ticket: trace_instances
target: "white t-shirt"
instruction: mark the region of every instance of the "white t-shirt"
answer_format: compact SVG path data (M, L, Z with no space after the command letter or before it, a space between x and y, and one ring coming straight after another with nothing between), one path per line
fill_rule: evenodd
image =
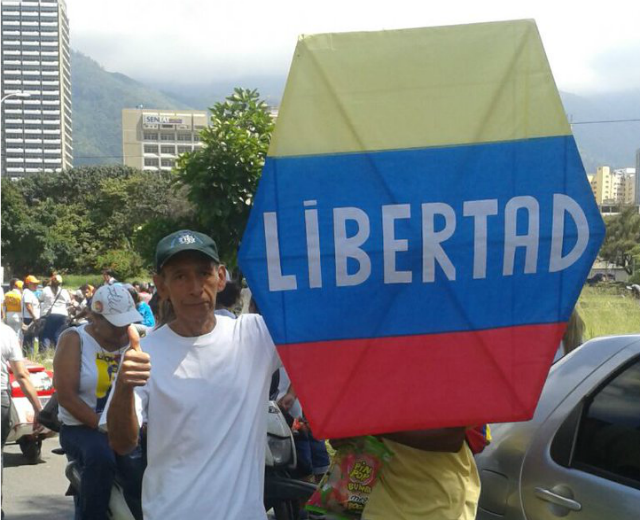
M25 288L23 291L22 300L22 314L23 318L33 318L25 306L31 303L34 316L32 316L36 319L40 317L40 302L34 292L29 289Z
M7 363L11 361L22 361L24 358L18 340L17 336L13 329L4 323L0 323L0 340L2 361L1 366L1 390L7 390L9 387L9 374L7 366Z
M78 334L80 338L81 351L80 368L80 375L78 393L80 399L99 415L103 412L110 394L113 382L116 377L122 354L127 350L128 345L118 350L112 352L104 350L98 343L86 330L87 324L80 327L67 329L63 334ZM61 405L59 405L58 418L64 425L82 425L83 423L75 417Z
M135 389L140 425L145 418L148 424L147 451L148 463L143 480L142 503L145 520L223 519L230 520L266 520L263 495L268 393L272 374L281 365L272 340L261 315L247 314L235 319L217 315L217 324L210 334L193 338L181 337L166 325L141 340L142 349L151 356L151 376L146 386Z
M68 316L68 307L71 303L70 295L66 289L59 288L60 294L54 293L51 287L48 286L43 289L42 296L42 301L41 314L46 315L51 309L51 314Z

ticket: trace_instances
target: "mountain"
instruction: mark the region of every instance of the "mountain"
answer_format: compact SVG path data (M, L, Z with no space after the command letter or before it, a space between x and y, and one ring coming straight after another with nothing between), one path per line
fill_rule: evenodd
M108 72L92 59L76 51L71 51L74 165L79 166L91 164L122 163L122 148L121 109L126 108L134 108L140 105L151 108L175 109L180 108L190 108L189 104L170 95L158 91L119 73Z
M572 128L587 173L595 173L598 166L607 165L615 168L634 167L636 150L640 149L640 94L640 90L629 90L631 91L597 95L586 97L561 92L561 97ZM591 124L578 124L587 121L607 121L633 118L636 122L612 123L603 122Z
M234 88L238 87L258 90L262 99L272 106L279 106L286 80L285 76L272 75L270 76L249 76L232 80L222 79L213 83L193 85L166 82L150 84L155 88L199 110L206 110L216 102L221 101L233 93Z
M190 108L204 110L232 93L234 87L257 88L263 98L272 106L279 106L286 78L280 75L241 78L234 80L222 80L208 84L183 84L167 81L146 85L122 74L105 71L98 63L77 51L72 51L72 88L74 144L74 165L114 163L122 162L121 109L140 106L165 109ZM635 167L635 155L640 146L640 122L622 123L573 124L573 131L587 173L595 172L598 166L607 165L616 168ZM640 119L640 90L631 90L624 92L586 96L582 96L561 92L562 101L569 119L573 123L588 121L606 121L618 119Z

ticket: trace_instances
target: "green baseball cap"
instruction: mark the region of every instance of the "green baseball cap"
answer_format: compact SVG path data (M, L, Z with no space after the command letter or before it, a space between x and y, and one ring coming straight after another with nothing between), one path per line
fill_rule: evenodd
M178 253L185 251L197 251L207 256L216 263L220 263L217 246L213 239L205 234L189 230L180 230L169 235L160 240L156 248L155 261L158 272L168 260Z

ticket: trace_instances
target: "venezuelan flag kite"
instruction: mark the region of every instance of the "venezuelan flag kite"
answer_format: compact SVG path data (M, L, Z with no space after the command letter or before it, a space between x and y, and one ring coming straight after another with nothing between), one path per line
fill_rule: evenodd
M528 419L532 416L554 354L604 235L604 228L533 20L405 30L304 36L298 42L262 178L240 251L240 262L316 436L335 437Z

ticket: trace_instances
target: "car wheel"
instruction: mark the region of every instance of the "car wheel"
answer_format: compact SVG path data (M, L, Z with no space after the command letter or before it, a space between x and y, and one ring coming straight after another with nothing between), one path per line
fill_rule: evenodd
M20 448L23 455L27 460L27 464L36 464L40 461L42 442L41 440L22 439L18 441Z

